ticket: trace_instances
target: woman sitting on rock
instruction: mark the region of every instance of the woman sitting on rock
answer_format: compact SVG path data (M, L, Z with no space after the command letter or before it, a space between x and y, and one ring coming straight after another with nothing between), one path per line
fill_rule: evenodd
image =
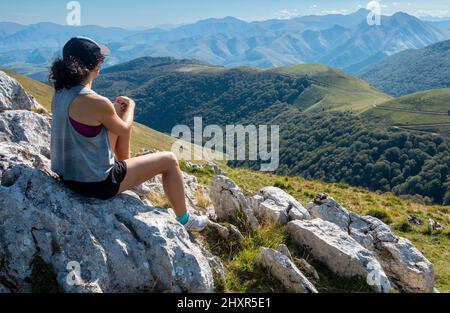
M172 153L166 152L147 155L134 158L130 158L130 142L135 110L135 101L125 96L118 96L114 104L105 97L99 95L92 90L93 81L97 78L100 72L100 67L109 53L109 49L86 37L76 37L67 42L63 50L63 58L55 61L51 67L50 80L54 83L55 93L52 105L53 117L52 122L51 153L52 169L70 189L84 196L107 200L129 189L142 193L142 183L162 173L164 191L177 216L177 220L189 231L201 231L207 226L207 218L190 215L186 206L183 178L176 156Z

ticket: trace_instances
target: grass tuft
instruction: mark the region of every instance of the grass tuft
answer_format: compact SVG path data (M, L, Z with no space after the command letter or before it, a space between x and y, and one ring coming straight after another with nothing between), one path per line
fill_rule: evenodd
M384 210L374 209L367 211L367 215L377 218L384 222L385 224L389 224L388 225L393 223L393 221L388 212Z

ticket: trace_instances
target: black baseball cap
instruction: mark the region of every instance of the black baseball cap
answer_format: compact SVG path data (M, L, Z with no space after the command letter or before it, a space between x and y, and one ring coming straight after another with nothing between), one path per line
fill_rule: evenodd
M74 37L69 40L65 45L63 49L63 58L75 57L81 61L87 66L91 66L93 67L97 65L99 58L104 57L110 55L110 50L105 46L99 44L93 40L87 37Z

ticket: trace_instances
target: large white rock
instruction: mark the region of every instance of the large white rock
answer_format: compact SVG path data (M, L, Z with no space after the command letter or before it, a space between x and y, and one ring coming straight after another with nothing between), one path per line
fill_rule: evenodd
M314 201L308 204L307 208L313 217L322 219L333 223L337 225L362 245L373 252L375 256L392 282L399 290L407 292L420 292L431 293L434 289L434 269L432 263L407 239L396 236L392 231L390 227L375 217L369 216L360 216L354 213L350 212L330 197L317 197Z
M83 198L70 191L53 178L38 170L19 165L5 173L8 178L0 188L0 240L1 252L0 257L5 265L0 270L0 275L14 282L16 286L15 292L30 292L34 282L30 281L34 257L39 256L53 268L60 286L67 292L133 292L156 291L185 292L213 292L213 277L209 262L197 245L191 242L188 234L183 227L173 219L167 211L146 206L136 197L124 194L108 201L103 201ZM80 265L81 281L74 285L67 282L70 272L67 268L73 261Z
M336 225L332 223L318 219L312 220L297 220L289 222L287 226L287 230L293 241L310 251L313 257L326 265L335 273L344 277L361 277L367 280L368 284L377 292L389 292L390 288L390 283L380 265L371 252L362 246Z
M49 150L50 146L50 135L51 119L47 116L23 110L11 110L0 113L0 138L2 142L12 142L29 146L28 145L30 144L41 149Z
M214 206L218 218L225 221L233 220L240 211L244 213L250 228L256 229L260 226L242 191L230 178L223 176L213 176L210 188L210 198Z
M284 254L276 250L262 247L256 262L269 269L272 275L281 282L288 292L299 293L317 293L317 291L313 284L310 282L296 266L290 258Z
M83 198L69 190L50 173L49 139L50 121L48 117L25 111L8 111L0 114L0 179L0 259L4 265L0 269L1 291L30 292L35 282L32 274L37 256L41 259L54 271L57 283L67 292L134 292L157 291L186 292L212 292L214 287L211 265L215 262L190 237L184 228L167 211L147 206L133 193L124 194L107 201ZM71 271L75 263L80 265L80 280L70 280L75 277Z
M27 111L6 111L0 114L0 180L2 176L2 172L13 164L23 164L49 172L50 166L50 129L51 121L49 117Z
M257 194L249 199L249 203L254 213L260 221L265 220L272 222L278 223L282 225L287 224L290 220L303 219L310 219L310 214L298 201L278 187L265 187Z
M0 112L6 110L32 110L43 109L43 107L30 95L25 91L19 82L2 71L0 71Z

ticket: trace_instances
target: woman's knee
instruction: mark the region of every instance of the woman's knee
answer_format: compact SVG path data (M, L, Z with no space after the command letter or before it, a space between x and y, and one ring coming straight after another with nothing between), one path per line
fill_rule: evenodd
M174 153L170 152L163 152L162 155L163 159L166 166L165 167L169 170L174 168L179 167L179 162L177 157Z

